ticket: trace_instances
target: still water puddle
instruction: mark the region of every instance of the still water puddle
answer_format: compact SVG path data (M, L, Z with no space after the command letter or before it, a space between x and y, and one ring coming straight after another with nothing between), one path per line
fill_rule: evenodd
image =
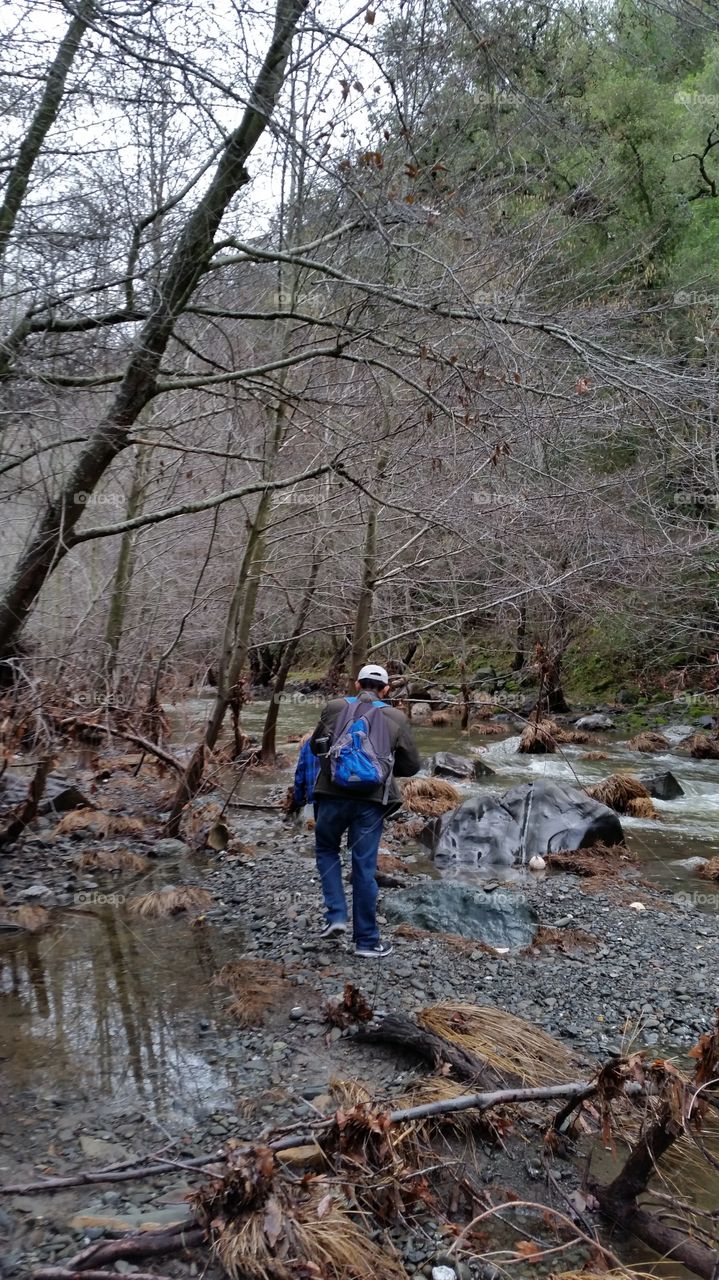
M139 1107L155 1118L191 1119L196 1109L224 1105L232 1095L240 1064L203 1049L198 1030L211 1019L222 1019L222 995L210 987L212 977L230 956L229 941L207 928L173 920L148 923L126 918L116 909L97 907L91 912L64 912L60 925L48 933L5 940L0 951L0 999L4 1073L11 1095L39 1085L114 1104L116 1108Z

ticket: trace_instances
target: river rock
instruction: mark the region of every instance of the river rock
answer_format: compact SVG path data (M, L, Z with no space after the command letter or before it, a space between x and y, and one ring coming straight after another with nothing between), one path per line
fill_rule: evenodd
M711 715L701 715L697 721L697 727L706 730L712 730L718 725L715 717Z
M46 779L41 800L38 806L38 814L43 815L64 812L83 807L95 807L79 789L60 773L50 773ZM28 794L30 776L20 777L11 773L7 773L0 778L0 811L5 812L24 802Z
M433 776L462 779L478 779L484 776L493 776L493 771L479 759L473 759L448 752L439 752L429 758L426 764L427 772Z
M179 839L167 838L162 838L154 842L149 851L151 856L167 858L183 856L191 852L190 847L187 843Z
M411 719L413 723L421 724L429 722L432 712L431 705L427 702L420 701L413 704L411 711Z
M681 868L685 870L690 874L695 874L708 864L708 859L698 855L676 861L673 865Z
M671 746L676 746L687 738L693 736L695 729L693 725L683 724L677 725L663 725L661 731L664 736L669 742Z
M449 881L431 881L387 894L383 897L383 912L393 923L405 923L437 933L453 934L483 942L497 948L520 948L530 945L536 933L538 919L523 894L515 890L487 890Z
M615 722L608 715L601 713L592 713L577 720L575 727L580 730L598 731L607 730L612 730L615 726Z
M526 863L535 853L543 857L549 852L590 847L601 841L607 844L623 843L624 839L620 822L615 812L576 788L554 782L538 780L509 789L502 797L473 796L441 820L434 854L437 864L453 862L487 866L510 866L517 862Z
M642 773L638 775L639 780L645 787L652 797L663 800L672 800L685 794L681 785L671 771L666 771Z

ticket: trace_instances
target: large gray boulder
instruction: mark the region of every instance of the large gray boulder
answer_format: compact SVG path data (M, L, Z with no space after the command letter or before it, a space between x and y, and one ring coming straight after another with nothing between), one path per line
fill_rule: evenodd
M584 791L556 782L538 780L509 789L502 797L473 796L442 819L434 851L435 860L439 865L455 862L477 866L496 867L527 863L534 854L543 856L550 852L588 847L599 842L609 844L624 843L621 824L615 812L588 796Z
M426 766L427 772L434 776L440 777L470 780L493 775L493 771L479 758L471 758L448 752L438 752L428 759Z
M538 924L537 916L520 891L502 888L491 891L455 882L435 880L383 895L383 912L392 923L405 923L434 932L458 935L486 943L491 946L511 949L524 947L532 944Z
M642 773L636 775L652 797L663 800L671 800L684 795L684 790L679 782L670 770L663 771Z
M613 729L616 725L609 715L601 713L593 713L582 717L576 721L575 727L580 730L599 731L604 731Z

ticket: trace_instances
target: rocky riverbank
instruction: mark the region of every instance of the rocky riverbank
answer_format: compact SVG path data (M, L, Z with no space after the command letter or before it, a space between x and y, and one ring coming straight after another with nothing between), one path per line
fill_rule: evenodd
M362 1079L377 1096L391 1099L428 1070L412 1056L388 1045L365 1045L326 1021L326 1005L349 981L360 986L375 1009L410 1013L433 1003L456 1002L496 1006L558 1037L572 1050L580 1077L609 1055L633 1048L680 1055L708 1028L717 998L719 918L691 904L692 898L647 883L631 860L612 875L584 877L553 870L482 883L466 874L459 894L474 895L530 930L494 950L467 936L466 919L451 925L457 882L441 879L418 847L388 824L380 918L395 951L382 963L357 959L347 946L320 941L321 907L310 830L273 812L231 811L229 848L217 853L203 846L197 834L211 821L213 797L203 797L188 821L188 843L157 838L167 783L146 768L133 790L120 766L103 785L102 813L132 815L126 830L100 832L41 816L25 840L4 853L1 878L6 909L41 908L39 927L5 934L0 950L0 1013L8 1103L0 1119L0 1182L23 1182L164 1152L179 1162L176 1176L66 1191L56 1196L18 1193L0 1202L0 1234L8 1237L4 1269L13 1278L71 1255L87 1240L135 1224L176 1222L186 1212L184 1194L198 1183L182 1169L182 1161L211 1151L229 1138L251 1139L268 1126L302 1122L331 1106L331 1079ZM562 1192L548 1190L547 1174L530 1147L507 1140L504 1149L481 1140L476 1158L483 1182L529 1196L559 1196L558 1204L579 1186L580 1170L566 1160L553 1167ZM128 909L131 898L169 885L202 887L213 896L201 917L133 918ZM444 1265L441 1234L430 1221L418 1229L399 1229L396 1238L410 1274L431 1275L431 1265ZM265 995L242 1026L230 1009L231 994L213 980L226 963L238 964L249 996L264 985ZM395 907L417 896L436 905L441 933L428 933L427 919ZM193 1275L190 1265L175 1260L161 1266L168 1275ZM113 873L95 855L126 855ZM129 869L127 855L147 860L142 868ZM513 1274L535 1276L541 1268L534 1264ZM132 1263L115 1267L132 1275Z

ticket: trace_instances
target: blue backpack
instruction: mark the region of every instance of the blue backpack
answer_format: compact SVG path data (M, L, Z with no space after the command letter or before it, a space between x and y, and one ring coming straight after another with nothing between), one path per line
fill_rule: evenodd
M329 767L331 780L336 785L359 796L367 794L379 786L384 786L383 802L386 803L392 778L394 755L388 721L381 709L388 704L378 700L370 704L355 697L346 698L346 710L340 714L334 728L333 741L329 751Z

